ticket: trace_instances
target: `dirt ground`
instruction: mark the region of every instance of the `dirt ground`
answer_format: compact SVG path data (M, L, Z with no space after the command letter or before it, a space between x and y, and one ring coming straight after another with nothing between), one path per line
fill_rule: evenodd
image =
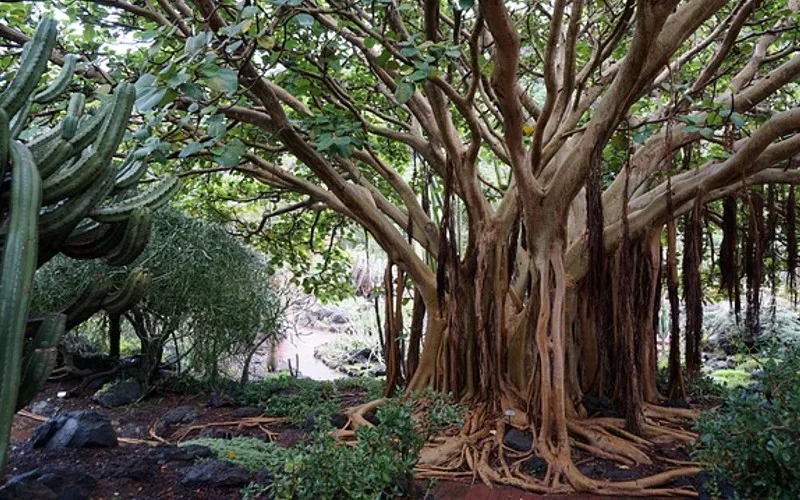
M11 477L44 466L62 467L90 474L98 480L92 499L241 499L239 487L217 487L189 488L181 484L183 469L192 464L171 462L160 464L154 458L156 447L166 441L171 444L210 433L215 437L254 436L272 440L281 446L294 446L309 437L305 431L285 424L274 424L246 427L237 424L234 416L237 406L209 407L207 394L158 393L142 402L111 409L100 408L89 397L57 398L58 392L72 389L78 381L50 382L36 399L43 414L22 411L15 417L12 432L12 447L6 468L0 476L0 485ZM34 450L29 441L35 428L50 415L80 409L96 410L109 416L121 440L118 447L105 449L91 448L57 451ZM426 483L419 483L437 499L504 500L527 500L540 497L512 488L490 488L478 482L438 481L429 490ZM668 468L669 463L656 461L652 466L626 468L609 461L576 454L575 463L587 476L619 481L638 478ZM164 429L157 425L160 417L169 410L180 406L193 406L199 415L194 422ZM688 450L666 446L658 454L674 460L687 460ZM356 391L343 397L343 406L351 406L362 401L365 395ZM140 465L141 472L136 479L122 476L119 471L135 465ZM544 474L533 461L528 472L534 475ZM569 496L574 499L601 498L586 495ZM234 422L224 426L208 426L220 422Z

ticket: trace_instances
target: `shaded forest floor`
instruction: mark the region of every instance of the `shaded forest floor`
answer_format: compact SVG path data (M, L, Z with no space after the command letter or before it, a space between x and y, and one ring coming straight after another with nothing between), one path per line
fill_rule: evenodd
M197 438L229 439L244 436L268 440L282 447L303 446L311 437L314 416L310 415L305 422L279 422L272 418L258 416L271 414L269 406L258 408L244 406L239 400L218 394L159 392L137 402L113 408L101 408L88 395L69 398L59 398L57 393L74 388L78 380L64 380L49 383L31 406L15 417L12 433L12 448L6 469L0 479L0 485L12 477L45 466L77 471L94 477L98 482L91 492L92 499L129 498L180 499L202 499L243 498L242 485L196 487L182 483L188 468L203 457L192 460L163 460L166 447ZM117 447L56 450L34 449L32 443L33 432L47 418L57 414L61 415L74 410L95 410L109 417L120 441ZM511 488L489 488L468 478L462 482L444 481L418 481L417 494L424 498L449 499L527 499L539 497ZM637 479L671 467L667 461L656 460L653 465L626 468L609 461L586 455L576 449L574 462L589 477L614 481ZM355 387L340 391L336 401L340 411L365 401L371 396L366 389ZM686 447L669 444L657 450L658 455L676 461L691 460ZM526 463L525 471L534 476L544 475L544 463L534 457ZM165 415L176 409L188 414L185 422L165 423ZM695 486L692 479L681 479L672 486ZM344 426L347 420L333 418L334 425ZM584 495L573 495L568 498L600 498Z

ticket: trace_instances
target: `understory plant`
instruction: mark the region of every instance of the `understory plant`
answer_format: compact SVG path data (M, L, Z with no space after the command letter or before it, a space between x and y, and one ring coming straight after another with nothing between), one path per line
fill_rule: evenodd
M765 364L765 371L759 391L752 389L733 391L722 407L703 416L696 425L701 434L695 455L718 479L732 482L746 498L794 499L800 497L800 350L793 349L781 360L768 360Z
M380 423L373 427L362 427L356 432L358 440L353 446L337 441L330 432L330 426L321 425L307 444L288 449L254 438L235 438L231 440L201 439L185 443L209 446L220 459L228 460L254 471L267 469L274 475L274 482L267 489L276 499L309 500L337 499L370 500L384 497L393 498L413 487L413 471L423 440L416 432L412 417L413 405L392 399L379 409L377 415Z
M122 331L131 333L140 342L140 352L146 366L143 371L145 382L151 382L162 359L168 353L171 364L177 371L190 373L212 383L220 383L232 375L240 365L243 375L249 371L250 361L258 349L267 344L277 342L281 334L285 301L272 287L264 257L225 232L224 227L197 219L175 209L162 209L155 214L150 245L133 264L147 271L152 277L152 285L137 306L120 317ZM97 262L80 262L66 258L57 258L37 275L37 300L46 304L58 301L72 289L86 285L87 277L96 272L108 272L107 266Z

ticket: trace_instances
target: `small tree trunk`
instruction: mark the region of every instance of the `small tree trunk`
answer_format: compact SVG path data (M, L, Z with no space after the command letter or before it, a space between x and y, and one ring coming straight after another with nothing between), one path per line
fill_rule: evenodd
M685 349L684 353L687 375L692 378L699 374L701 366L700 351L699 345L701 338L703 313L702 304L702 286L700 278L701 242L700 206L699 199L694 208L686 218L684 236L683 274L684 298L686 308Z
M386 311L385 312L385 327L386 341L384 345L384 358L386 365L386 388L385 393L387 397L391 397L402 382L402 355L399 341L403 327L402 308L405 280L403 272L399 270L397 279L396 290L393 286L393 275L392 270L393 266L390 262L387 266L384 278Z
M420 351L426 310L422 295L419 289L415 289L413 309L410 330L408 345L408 353L406 363L406 375L407 379L412 379L419 364Z
M677 259L676 250L676 223L672 220L667 223L667 269L665 274L670 311L670 341L668 367L669 377L669 386L668 390L670 399L685 399L685 391L681 369L680 350L680 333Z
M113 358L120 358L121 327L121 314L108 314L109 328L109 356Z

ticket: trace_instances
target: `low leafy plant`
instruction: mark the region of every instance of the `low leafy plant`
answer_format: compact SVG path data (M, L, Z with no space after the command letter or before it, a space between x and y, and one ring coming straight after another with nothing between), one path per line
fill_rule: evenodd
M713 377L706 373L702 373L690 379L684 369L683 376L685 383L686 395L691 398L725 397L729 392L730 388L723 384L717 378ZM668 382L669 378L667 366L658 368L657 377L657 384L660 391L665 394L668 393Z
M342 400L342 392L354 389L366 390L365 400L378 398L382 394L383 382L379 380L366 378L356 378L322 382L309 379L297 379L286 376L277 376L247 384L243 387L241 399L242 403L247 405L263 407L270 416L285 417L290 424L301 426L312 412L321 420L325 420L339 411L339 407Z
M283 448L274 444L255 437L236 437L229 439L200 438L182 443L183 447L194 444L209 447L217 457L229 461L246 468L252 472L264 469L272 471L280 471L296 452L290 448Z
M720 480L727 480L735 484L739 492L747 498L771 498L769 499L800 498L800 350L794 349L780 362L773 360L767 361L760 391L742 390L732 392L721 408L706 415L698 421L697 427L701 434L695 453L696 457Z
M309 443L289 449L255 438L238 437L229 440L217 439L199 439L184 443L207 446L221 459L230 461L253 471L268 469L274 476L274 483L267 488L259 485L251 485L242 492L245 497L253 498L268 490L276 499L309 500L337 499L372 500L384 496L392 498L413 486L413 471L423 440L417 433L411 415L415 407L410 403L391 400L380 408L377 415L380 422L376 427L358 429L357 433L358 441L352 446L337 441L324 423L320 425Z
M378 410L380 425L362 428L357 431L358 441L355 446L339 443L323 426L315 434L313 440L287 462L283 474L276 474L273 492L278 499L338 499L342 498L370 500L386 495L390 498L413 486L413 470L423 441L416 433L411 416L413 408L409 403L389 401Z

